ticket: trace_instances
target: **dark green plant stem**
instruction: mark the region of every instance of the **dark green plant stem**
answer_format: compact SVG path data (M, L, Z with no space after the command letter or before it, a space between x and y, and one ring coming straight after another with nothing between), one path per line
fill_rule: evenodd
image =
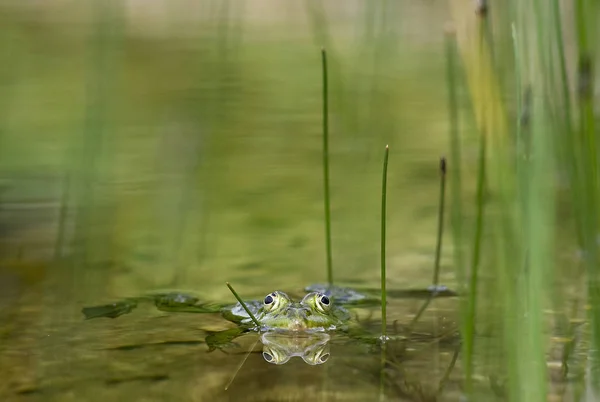
M321 50L322 60L322 67L323 85L322 89L323 109L322 113L323 123L323 163L324 185L324 198L325 220L326 251L327 255L327 273L329 286L333 285L332 257L331 242L331 226L329 184L329 151L328 138L329 134L328 129L328 89L327 60L326 51L323 47Z
M386 204L387 182L387 173L389 150L389 146L386 144L383 168L382 189L381 212L381 296L382 334L382 340L386 340L387 334L386 304Z
M247 307L244 302L230 284L229 282L226 282L226 284L229 289L244 309L248 314L257 327L260 327L260 324L256 318L253 314Z
M475 322L477 294L479 261L481 249L484 209L484 193L486 173L485 171L486 145L485 133L482 132L480 145L476 203L477 207L476 228L471 269L471 274L468 292L468 301L464 340L465 351L464 355L465 388L467 395L472 395L472 389L473 361Z
M437 242L434 269L434 273L431 294L422 306L409 325L408 328L409 333L411 332L413 327L420 318L436 295L439 281L440 261L441 257L442 241L443 227L445 203L445 196L446 166L446 160L443 156L440 160L440 197L439 202L438 225Z
M446 160L443 156L440 160L440 192L438 216L438 223L437 242L435 260L433 282L433 286L437 289L439 280L440 264L443 236L444 221L445 201L446 175Z

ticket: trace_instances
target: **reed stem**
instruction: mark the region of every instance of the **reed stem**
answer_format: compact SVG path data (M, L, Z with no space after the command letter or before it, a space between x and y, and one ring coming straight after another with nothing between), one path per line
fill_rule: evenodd
M381 301L382 329L382 340L386 341L387 337L386 300L386 204L387 182L387 173L389 150L389 146L386 144L383 168L382 188L381 221Z
M244 302L230 284L229 282L226 282L226 284L229 289L244 309L248 314L257 327L261 326L259 322L253 314L248 308Z
M440 264L442 244L443 224L444 219L445 199L446 164L446 160L443 156L440 160L440 171L441 175L440 182L440 198L439 202L438 225L437 241L434 270L433 282L430 295L412 320L408 327L408 333L412 331L413 327L420 318L436 295L438 291Z
M327 274L329 287L333 285L332 257L331 242L331 227L330 204L330 196L329 192L330 188L329 181L329 151L328 140L329 134L328 125L328 87L327 64L327 57L325 48L321 48L322 64L322 69L323 85L322 89L323 109L323 164L324 186L324 199L325 221L326 250L327 256Z
M439 280L440 265L444 222L445 200L446 176L446 160L443 156L440 160L440 196L439 200L438 223L437 242L436 251L433 280L434 292L437 291L437 288Z

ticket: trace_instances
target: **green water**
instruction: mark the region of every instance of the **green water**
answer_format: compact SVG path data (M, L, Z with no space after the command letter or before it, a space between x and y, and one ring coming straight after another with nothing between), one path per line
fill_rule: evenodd
M334 277L337 284L373 288L379 287L381 162L386 144L390 146L387 199L387 290L422 289L431 285L436 238L440 156L449 154L443 36L444 8L434 4L388 6L403 18L393 24L378 7L332 5L328 12L331 21L324 25L316 2L294 2L280 9L271 5L235 7L229 2L202 2L188 10L181 6L167 7L161 17L148 12L83 2L42 8L3 5L3 23L0 114L0 219L2 263L0 267L0 394L2 401L154 401L381 400L458 400L462 383L460 358L440 394L437 390L458 346L456 337L443 337L458 328L458 299L436 299L421 319L410 342L391 342L387 349L389 363L382 373L380 350L333 335L330 358L324 365L310 366L297 357L281 367L266 363L257 344L228 389L224 389L257 337L251 334L235 340L240 346L207 353L206 332L232 327L217 315L165 313L145 305L120 318L84 321L80 308L164 288L192 289L211 302L235 302L224 283L230 281L243 298L260 298L276 288L300 296L305 285L326 280L322 174L320 47L327 45L330 68L330 157L332 236ZM476 370L479 400L503 400L502 387L489 379L495 368L494 319L484 316ZM477 144L470 120L462 122L466 217L463 236L471 237ZM388 308L389 332L409 323L422 305L423 298L391 298ZM450 236L444 235L440 283L456 289ZM380 321L377 309L358 312L366 327L376 333ZM358 10L377 13L373 27ZM459 89L463 109L469 111L464 88Z

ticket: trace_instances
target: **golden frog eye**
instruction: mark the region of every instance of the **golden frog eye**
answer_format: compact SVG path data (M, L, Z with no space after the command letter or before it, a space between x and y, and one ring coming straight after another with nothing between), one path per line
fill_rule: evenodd
M264 302L265 305L269 305L273 303L274 302L274 298L273 295L270 294L265 297Z
M276 291L271 293L266 296L263 302L265 311L270 312L277 310L282 309L289 303L289 299L286 294L278 291Z
M315 298L316 300L316 306L319 311L324 313L328 311L330 307L330 301L329 297L323 294L319 293L320 294L317 294Z

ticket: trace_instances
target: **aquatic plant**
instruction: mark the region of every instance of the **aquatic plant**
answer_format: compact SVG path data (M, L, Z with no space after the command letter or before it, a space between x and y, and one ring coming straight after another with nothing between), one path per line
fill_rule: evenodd
M248 315L249 315L253 322L257 327L260 327L260 323L256 318L254 315L246 305L244 301L241 299L237 293L229 283L230 282L226 282L226 284L229 289L232 293L236 299L241 305Z
M389 146L386 145L383 166L382 187L381 210L381 253L380 257L381 271L381 318L382 322L381 327L382 329L381 338L384 343L387 338L387 309L386 272L386 213L387 191L387 176L389 152Z
M322 48L321 52L322 58L322 75L323 79L322 96L323 107L322 114L322 118L323 130L322 134L323 144L323 171L324 193L324 214L325 230L326 252L326 262L328 282L329 286L333 286L333 272L332 261L331 238L331 224L330 201L329 168L329 146L328 89L327 62L326 48Z

